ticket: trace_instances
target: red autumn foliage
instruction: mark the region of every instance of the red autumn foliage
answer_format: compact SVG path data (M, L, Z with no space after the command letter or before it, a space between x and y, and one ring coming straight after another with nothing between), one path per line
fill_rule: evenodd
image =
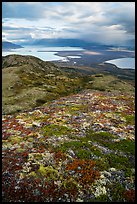
M65 160L66 158L66 156L63 152L59 151L54 154L54 158L56 161L57 162L62 161L60 160Z
M91 160L85 160L75 159L74 161L66 166L66 170L71 171L72 171L72 170L76 172L76 174L78 174L77 180L83 185L86 187L86 184L90 184L94 182L94 180L98 179L100 175L98 171L96 170L94 170L95 164L95 162Z
M132 189L130 190L125 191L124 196L128 202L135 202L135 190Z

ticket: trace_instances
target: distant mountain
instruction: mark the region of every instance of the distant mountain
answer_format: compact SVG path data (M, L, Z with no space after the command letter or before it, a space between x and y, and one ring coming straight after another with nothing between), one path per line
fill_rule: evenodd
M5 42L2 42L2 48L3 50L7 49L11 49L24 48L20 45L18 45L7 41L3 41Z
M32 45L39 46L54 47L68 47L66 46L73 47L79 47L83 48L87 49L85 48L90 48L95 47L102 48L111 47L107 45L103 45L95 42L87 42L83 40L77 39L67 39L63 38L57 39L49 39L45 38L43 39L38 39L32 42Z

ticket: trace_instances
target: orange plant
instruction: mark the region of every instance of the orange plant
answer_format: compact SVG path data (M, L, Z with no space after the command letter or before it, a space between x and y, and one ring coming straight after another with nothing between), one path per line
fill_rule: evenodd
M124 194L124 196L128 202L134 202L135 200L135 190L131 189L132 190L126 190Z
M93 183L95 179L98 179L100 175L98 171L94 169L95 165L95 162L91 160L86 160L76 159L71 163L67 164L66 169L68 171L74 171L76 176L76 178L81 184L85 186L85 185Z

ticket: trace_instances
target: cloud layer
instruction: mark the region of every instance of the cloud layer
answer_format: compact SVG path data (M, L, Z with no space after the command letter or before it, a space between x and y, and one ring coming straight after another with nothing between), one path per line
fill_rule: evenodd
M73 38L82 39L91 42L99 42L105 44L125 44L129 41L135 39L135 2L2 2L2 34L3 40L14 42L23 42L43 38Z

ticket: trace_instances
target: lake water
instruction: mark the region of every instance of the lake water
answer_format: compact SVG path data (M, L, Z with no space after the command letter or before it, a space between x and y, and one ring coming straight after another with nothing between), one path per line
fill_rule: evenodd
M37 57L45 61L52 61L59 60L65 62L69 61L72 58L79 58L82 56L68 56L64 57L58 56L56 55L58 51L81 51L85 50L83 48L75 47L41 47L37 46L37 47L28 46L23 48L17 49L13 49L6 51L2 50L2 56L6 56L12 54L29 55ZM130 68L135 69L135 58L121 58L117 59L105 61L105 63L110 63L115 65L120 68Z
M6 51L3 50L2 52L2 56L6 56L12 54L29 55L37 57L45 61L52 61L57 60L66 61L64 60L68 61L69 60L65 57L63 57L55 55L58 51L77 51L84 50L84 49L77 47L49 47L45 48L41 47L25 47L27 48L13 49ZM70 57L74 57L76 56L72 56ZM77 56L76 57L77 59Z
M119 68L128 68L135 69L135 58L119 58L121 59L117 59L105 61L105 63L110 63L115 65Z

